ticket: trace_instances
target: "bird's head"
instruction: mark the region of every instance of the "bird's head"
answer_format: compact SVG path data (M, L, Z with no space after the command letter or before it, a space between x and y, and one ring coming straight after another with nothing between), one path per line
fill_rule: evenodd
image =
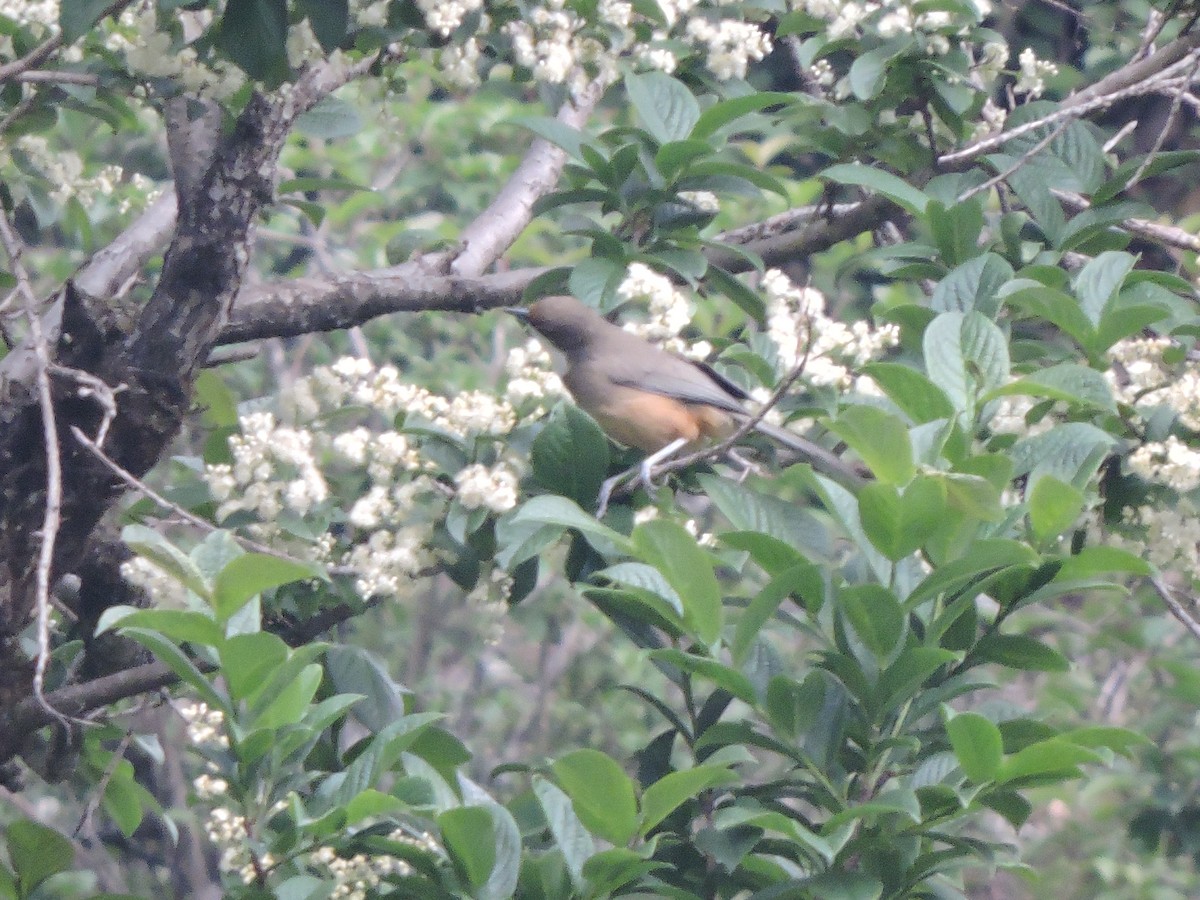
M586 347L592 339L606 328L614 328L593 309L573 297L564 294L542 298L527 308L509 308L510 311L527 322L561 351L569 354Z

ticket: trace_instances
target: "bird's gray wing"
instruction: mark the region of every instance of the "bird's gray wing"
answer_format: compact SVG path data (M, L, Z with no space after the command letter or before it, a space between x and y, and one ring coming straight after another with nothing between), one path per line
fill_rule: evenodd
M678 399L687 403L704 404L732 412L746 412L740 401L745 395L741 389L709 368L654 348L655 352L629 361L628 356L623 370L611 371L608 375L614 383Z

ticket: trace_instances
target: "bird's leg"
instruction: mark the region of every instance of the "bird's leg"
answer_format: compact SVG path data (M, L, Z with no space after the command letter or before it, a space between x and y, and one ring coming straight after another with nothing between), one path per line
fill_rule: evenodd
M639 470L641 483L650 491L653 487L653 468L659 463L669 458L689 443L688 439L680 437L654 453L646 457L640 464Z
M740 484L744 482L750 473L761 474L761 467L752 461L745 458L734 449L731 448L726 454L727 458L741 468L735 481Z
M638 477L648 490L653 488L653 467L678 452L682 448L688 444L688 440L684 438L679 438L649 456L638 465ZM615 489L630 477L632 470L619 473L607 479L602 483L598 498L596 517L601 519L607 510L608 504Z

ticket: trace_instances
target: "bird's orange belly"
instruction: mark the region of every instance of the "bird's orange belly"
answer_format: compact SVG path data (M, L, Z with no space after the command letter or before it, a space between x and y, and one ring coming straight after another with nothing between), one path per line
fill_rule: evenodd
M706 438L718 439L730 433L733 424L730 416L722 411L710 406L686 404L676 399L656 394L627 390L609 397L602 405L588 410L609 436L620 443L652 453L681 438L691 445L698 445Z

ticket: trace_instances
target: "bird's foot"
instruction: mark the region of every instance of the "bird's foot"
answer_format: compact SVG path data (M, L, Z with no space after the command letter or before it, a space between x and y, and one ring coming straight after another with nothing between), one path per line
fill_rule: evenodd
M734 449L730 449L726 454L728 459L739 467L739 471L735 479L738 484L744 483L750 474L756 474L761 475L763 472L762 467L752 461L745 458Z

